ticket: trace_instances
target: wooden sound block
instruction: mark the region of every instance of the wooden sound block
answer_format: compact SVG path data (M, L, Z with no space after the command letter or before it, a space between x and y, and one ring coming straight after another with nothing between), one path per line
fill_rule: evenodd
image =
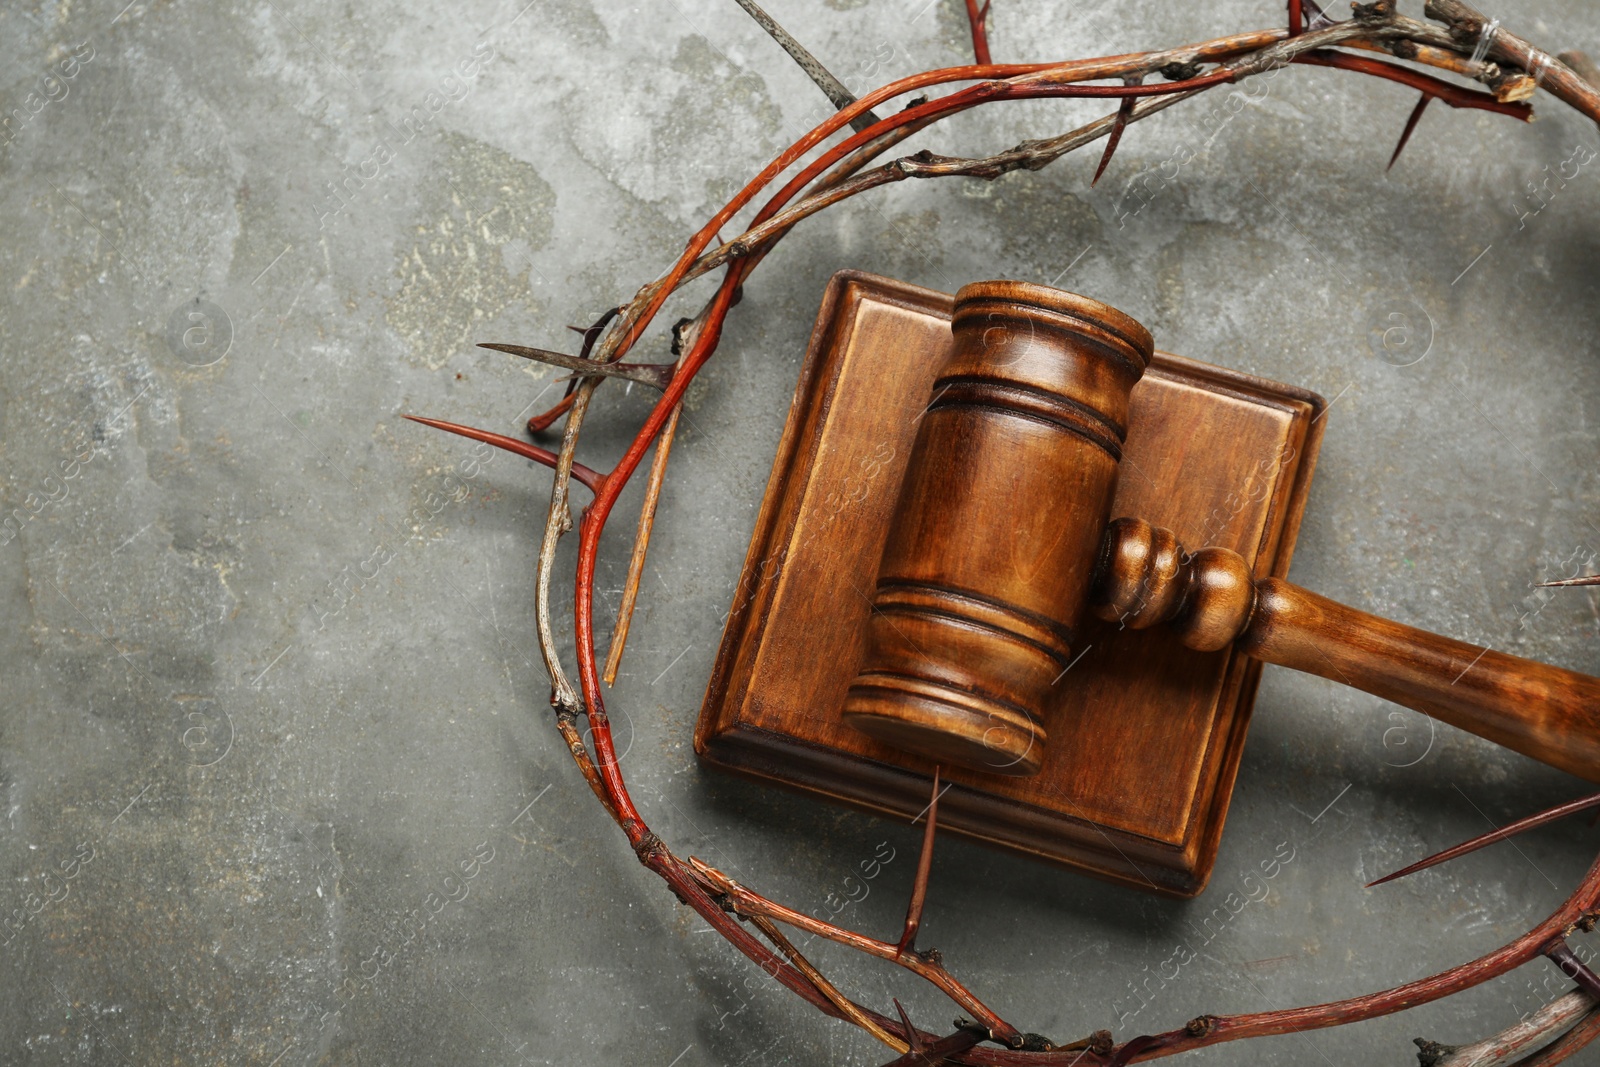
M864 653L864 622L899 485L935 373L950 351L952 297L872 275L841 271L828 284L695 733L695 749L710 766L894 817L913 819L929 804L932 763L873 740L843 724L838 713ZM1090 621L1081 631L1078 657L1056 683L1044 767L1032 778L947 769L939 814L941 829L1172 897L1197 895L1206 884L1217 852L1261 667L1232 648L1207 654L1184 648L1175 635ZM1132 395L1129 429L1112 516L1136 516L1173 530L1186 544L1222 546L1241 553L1257 578L1286 574L1320 439L1325 401L1312 393L1159 352Z

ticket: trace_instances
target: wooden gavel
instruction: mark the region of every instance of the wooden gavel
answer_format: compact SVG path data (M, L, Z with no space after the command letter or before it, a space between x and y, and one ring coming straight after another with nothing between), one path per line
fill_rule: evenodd
M1134 518L1108 521L1127 426L1130 394L1153 355L1153 339L1140 323L1104 303L1043 286L997 281L968 284L955 296L952 356L936 379L907 468L873 593L866 656L841 709L845 721L873 737L946 763L1008 775L1033 775L1042 765L1047 736L1042 720L1053 689L1067 674L1083 609L1136 629L1167 622L1190 648L1210 652L1233 644L1251 657L1339 681L1424 713L1584 778L1600 781L1600 680L1428 633L1349 608L1277 578L1254 579L1242 556L1218 547L1187 553L1171 533Z

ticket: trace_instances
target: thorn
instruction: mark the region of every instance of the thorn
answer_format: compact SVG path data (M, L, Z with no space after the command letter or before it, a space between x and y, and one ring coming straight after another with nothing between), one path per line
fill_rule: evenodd
M1600 806L1600 794L1594 794L1546 810L1524 818L1435 854L1368 884L1367 889L1387 883L1477 850L1520 833L1558 820L1572 814Z
M802 45L753 0L735 0L752 19L781 47L785 50L801 69L828 98L836 110L842 110L856 103L856 97ZM870 110L852 120L851 125L858 133L881 121Z
M1424 111L1433 98L1431 94L1424 92L1409 117L1406 123L1386 169L1392 169L1413 133Z
M924 836L902 936L897 946L897 953L903 954L914 949L915 940L919 927L931 871L932 850L936 833L938 799L941 793L939 768L936 764L932 781L932 799L927 809Z
M927 1067L931 1064L941 1064L950 1062L951 1058L971 1048L988 1037L987 1033L980 1028L964 1027L920 1050L911 1050L884 1067Z
M897 998L892 998L895 1007L905 1029L905 1038L912 1053L921 1053L922 1045L918 1030L911 1022L907 1013Z
M563 399L543 414L531 417L527 424L527 430L530 435L536 435L542 433L571 408L574 398L573 393L577 382L571 382ZM608 323L622 311L621 306L616 306L607 310L590 326L582 330L584 340L578 357L586 359L590 356L591 350Z
M1565 975L1593 997L1600 999L1600 978L1575 955L1563 937L1557 937L1542 950L1544 955L1557 965Z
M1552 588L1571 587L1578 587L1600 585L1600 575L1589 575L1579 577L1538 583L1540 587Z
M1108 137L1107 143L1091 183L1092 187L1096 184L1106 169L1120 141L1123 132L1132 114L1135 98L1134 96L1123 97Z
M492 432L420 416L402 415L407 420L485 443L552 468L556 466L559 456L547 449ZM604 487L605 476L575 461L572 466L572 476L596 494Z
M670 382L675 367L670 364L639 364L622 362L600 363L583 356L576 356L525 346L503 343L479 343L477 347L510 354L577 372L577 377L620 377L664 390Z

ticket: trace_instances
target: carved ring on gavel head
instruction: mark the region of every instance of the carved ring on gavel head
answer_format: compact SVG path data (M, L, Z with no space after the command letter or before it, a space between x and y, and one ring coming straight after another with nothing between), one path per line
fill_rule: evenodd
M1600 679L1459 642L1362 613L1275 578L1256 580L1240 555L1219 547L1187 552L1172 533L1131 517L1107 524L1132 390L1153 353L1150 335L1130 317L1094 300L1024 283L987 282L966 286L955 297L953 354L937 379L910 458L874 590L865 659L845 698L843 719L869 735L948 764L1012 775L1033 774L1042 766L1047 738L1043 718L1050 691L1070 663L1075 628L1085 609L1135 630L1166 623L1192 649L1215 652L1232 644L1249 656L1361 688L1590 780L1600 781Z

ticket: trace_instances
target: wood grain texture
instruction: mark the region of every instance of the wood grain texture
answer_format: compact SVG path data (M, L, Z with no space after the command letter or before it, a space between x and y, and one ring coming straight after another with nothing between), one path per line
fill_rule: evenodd
M1235 647L1253 657L1341 682L1419 711L1588 780L1600 782L1600 679L1447 638L1359 611L1283 581L1269 580L1257 583L1255 608Z
M950 354L951 296L845 271L827 288L696 729L696 749L708 765L906 820L926 807L933 766L843 725L838 713L864 653L864 628L890 522L918 424L935 376ZM1052 737L1039 774L1022 779L951 769L940 824L952 832L1166 895L1191 896L1203 888L1215 858L1260 668L1234 649L1198 653L1164 630L1138 632L1088 618L1044 715ZM1157 352L1130 399L1127 437L1111 514L1141 514L1187 541L1230 548L1248 562L1252 579L1286 574L1320 436L1322 401L1313 394Z
M1187 554L1173 533L1137 519L1122 518L1111 523L1093 593L1096 614L1140 630L1164 622L1188 647L1205 650L1233 646L1261 661L1304 671L1372 693L1592 781L1600 781L1600 679L1451 639L1356 610L1277 578L1251 581L1247 564L1234 552L1214 547Z
M956 294L951 325L953 348L935 379L918 424L873 592L864 663L845 696L843 721L879 740L947 764L1005 775L1035 775L1042 765L1049 738L1043 720L1053 685L1071 664L1078 619L1086 610L1126 438L1130 394L1151 359L1153 342L1142 325L1105 304L1043 286L1003 281L968 284Z

